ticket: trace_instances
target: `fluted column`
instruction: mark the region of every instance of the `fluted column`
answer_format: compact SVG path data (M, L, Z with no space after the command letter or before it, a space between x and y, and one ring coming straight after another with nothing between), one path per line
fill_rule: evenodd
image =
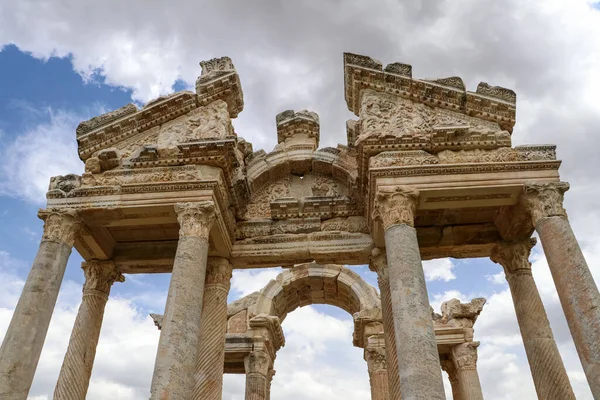
M452 392L452 396L453 400L462 400L458 381L456 368L454 363L450 355L450 358L447 358L441 361L441 365L443 370L447 373L451 386Z
M255 348L244 360L246 379L245 400L266 400L268 395L268 391L269 371L271 363L271 359L268 353L265 349Z
M232 268L228 259L217 257L209 257L204 292L202 323L196 371L194 393L192 399L197 400L221 400L224 368L226 333L227 329L227 299L230 287L230 281L232 274Z
M51 210L38 213L44 221L44 230L39 249L23 289L0 349L0 398L4 400L25 400L29 392L65 271L68 259L71 253L75 238L81 224L74 210Z
M564 193L570 187L566 182L531 184L526 186L522 200L532 217L532 222L539 235L546 257L571 334L594 398L600 399L600 294L562 206Z
M54 395L54 400L84 400L87 393L103 319L104 312L112 284L116 281L123 282L124 278L112 261L98 261L94 260L82 264L85 276L82 301L75 322L68 347L59 376Z
M364 357L367 362L371 392L371 400L390 400L387 365L386 358L385 339L376 334L367 339L367 344L366 342Z
M208 241L210 230L215 219L215 207L213 201L204 201L196 203L179 203L174 206L180 226L178 242L162 325L151 388L151 400L178 399L188 399L192 397L195 384L194 379L198 357L199 341L203 310L203 300L208 250Z
M575 399L574 394L551 329L543 304L533 277L529 257L531 249L537 241L533 238L528 240L516 242L506 242L498 245L492 252L491 259L503 266L512 296L519 325L537 394L540 400L563 399Z
M390 288L386 255L379 249L374 249L370 264L370 269L377 273L378 284L380 291L381 302L384 331L387 372L388 374L389 396L390 400L400 400L400 380L398 370L398 362L394 332L394 326L390 293Z
M477 348L480 342L467 342L453 347L451 353L452 360L454 363L459 396L459 400L483 400L483 396L480 382L477 370Z
M404 186L379 188L376 198L375 218L381 219L384 228L392 310L399 372L401 399L406 400L426 399L431 400L444 400L445 397L440 363L420 253L416 232L413 226L419 193L415 188Z
M271 387L273 378L276 372L274 369L269 369L267 376L267 387L266 400L270 400L271 398Z

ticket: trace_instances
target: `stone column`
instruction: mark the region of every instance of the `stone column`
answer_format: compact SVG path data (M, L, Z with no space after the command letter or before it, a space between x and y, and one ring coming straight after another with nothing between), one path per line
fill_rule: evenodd
M400 400L400 380L398 370L398 362L395 337L394 334L394 326L390 293L390 288L387 263L386 255L378 248L374 249L370 264L370 269L377 273L378 284L380 291L381 303L384 331L387 372L388 373L389 395L390 400Z
M451 386L452 392L452 396L453 400L462 400L459 387L456 368L454 363L451 358L446 358L440 362L443 370L447 373Z
M271 387L273 378L276 372L274 369L270 369L267 376L267 389L266 400L270 400L271 398Z
M477 360L477 348L480 342L467 342L453 347L451 353L452 360L454 364L457 389L459 400L483 400L483 396L480 382L476 366ZM453 394L454 392L454 384L453 386Z
M397 186L393 187L380 188L376 196L376 218L380 218L383 224L387 255L391 302L399 372L401 399L406 400L424 399L431 400L444 400L445 398L441 369L431 313L417 238L416 231L413 227L419 192L412 187Z
M228 259L217 257L209 257L205 284L202 319L202 324L196 369L194 393L192 399L197 400L221 400L224 368L226 334L227 328L227 299L230 287L230 281L232 274L232 268Z
M98 261L94 260L82 264L86 280L84 284L82 301L77 315L67 351L62 365L54 395L54 400L84 400L87 393L103 318L105 306L109 296L111 287L115 281L123 282L124 278L118 270L112 261Z
M538 397L540 400L563 399L575 399L573 391L559 352L540 296L531 272L531 264L528 259L532 248L537 241L533 238L525 241L502 243L495 247L491 255L492 261L502 265L510 288L523 341Z
M539 235L558 294L564 312L581 362L594 398L600 399L600 294L569 223L565 210L562 206L564 193L569 187L568 183L559 182L555 183L527 184L522 200L532 217L532 222Z
M268 393L269 371L271 363L271 358L266 350L259 347L254 349L248 356L246 356L244 361L246 376L245 400L266 400L268 397Z
M196 203L177 203L175 207L180 227L178 242L162 325L151 388L151 400L178 399L189 399L193 395L195 370L198 358L199 340L202 320L203 300L210 230L215 219L215 207L213 201L204 201Z
M27 398L43 345L74 241L81 224L74 210L49 211L39 212L39 217L44 220L44 230L40 246L0 349L0 398L4 400L23 400Z
M371 400L390 400L390 396L388 378L388 374L386 358L385 338L378 335L373 335L366 340L364 357L367 362L371 392Z

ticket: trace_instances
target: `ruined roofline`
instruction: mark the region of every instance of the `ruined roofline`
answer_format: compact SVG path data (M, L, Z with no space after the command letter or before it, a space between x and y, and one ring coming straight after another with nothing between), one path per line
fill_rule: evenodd
M364 91L368 89L395 95L432 106L444 108L478 118L498 123L502 129L512 132L515 123L516 109L516 94L512 90L497 86L491 86L484 82L480 82L475 92L467 91L461 78L455 77L436 79L413 79L412 74L412 66L400 63L391 63L384 68L382 63L369 57L350 53L344 53L344 75L345 99L349 110L358 116L361 105L361 98Z

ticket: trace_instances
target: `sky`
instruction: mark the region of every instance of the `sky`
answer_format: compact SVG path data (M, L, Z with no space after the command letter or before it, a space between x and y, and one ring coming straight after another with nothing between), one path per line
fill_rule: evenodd
M387 63L398 61L412 64L414 78L462 77L470 91L481 81L510 88L517 92L517 119L512 144L557 144L562 179L572 184L564 202L572 225L596 280L600 279L600 187L598 183L600 130L600 3L586 0L439 0L383 1L332 0L182 1L175 3L152 0L85 2L73 0L0 0L0 340L5 332L39 243L43 226L35 213L43 206L50 176L83 172L83 165L76 155L75 128L79 122L134 101L138 106L160 95L191 88L200 72L199 61L226 55L232 58L240 76L245 98L245 109L233 123L237 134L254 143L254 149L271 150L276 143L275 114L287 109L308 109L319 114L321 122L321 148L346 142L345 121L353 117L344 103L342 54L346 51L367 55ZM500 267L486 259L459 260L443 259L424 263L431 305L439 312L440 303L455 297L465 301L482 296L489 300L475 326L475 339L480 341L478 366L485 399L536 399L510 295ZM360 349L352 347L352 318L343 311L330 306L307 306L292 312L283 323L287 344L276 357L272 399L366 399L369 395L367 368ZM159 333L147 313L164 311L169 275L127 275L127 282L115 284L107 308L87 399L137 400L147 399ZM72 253L29 398L39 400L51 398L81 297L81 257ZM534 275L577 398L592 399L573 345L543 253L539 244L532 253ZM282 270L274 269L234 271L230 301L259 289ZM243 399L244 376L225 375L224 400ZM374 286L377 277L364 266L351 267Z

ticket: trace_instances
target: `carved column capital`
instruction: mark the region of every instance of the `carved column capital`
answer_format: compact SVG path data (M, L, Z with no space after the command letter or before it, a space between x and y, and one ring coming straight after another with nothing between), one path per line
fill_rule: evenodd
M451 351L452 355L452 359L457 370L466 369L476 369L477 359L478 359L477 352L477 348L480 343L478 342L466 342L452 347Z
M38 217L44 221L44 230L42 240L54 241L66 244L71 248L74 244L75 239L81 227L81 220L77 213L74 209L62 209L60 210L53 209L49 210L40 210L38 213Z
M82 263L82 267L85 277L85 282L83 288L83 292L84 296L90 294L100 294L103 296L108 296L111 287L114 282L124 282L125 278L121 273L112 260L90 260Z
M253 374L259 374L265 377L269 377L269 370L271 367L271 358L268 352L264 349L259 348L253 350L245 357L244 362L245 371L247 376Z
M387 256L385 250L376 247L372 251L370 258L369 269L374 272L381 276L386 274L387 264Z
M564 182L553 182L549 183L531 183L526 185L522 198L523 204L531 216L534 228L540 220L547 217L558 216L567 217L566 211L563 207L564 194L570 187L568 183Z
M419 191L413 187L409 186L399 186L385 187L379 188L375 197L375 206L373 214L373 219L381 219L385 231L393 225L400 224L405 224L413 227L416 210L419 198Z
M180 227L179 234L181 236L196 236L208 240L210 231L214 222L216 219L216 211L214 202L209 200L192 203L177 203L174 207Z
M206 278L205 282L208 287L209 285L216 286L221 286L228 291L230 286L230 282L232 275L232 266L228 259L220 257L209 257L207 264Z
M529 258L532 249L535 245L537 241L534 237L529 239L515 242L504 242L500 243L493 248L490 257L492 261L502 266L505 272L507 279L516 275L531 275L531 265Z
M387 370L386 352L384 347L378 347L366 346L364 353L364 357L367 363L369 375L379 371Z

